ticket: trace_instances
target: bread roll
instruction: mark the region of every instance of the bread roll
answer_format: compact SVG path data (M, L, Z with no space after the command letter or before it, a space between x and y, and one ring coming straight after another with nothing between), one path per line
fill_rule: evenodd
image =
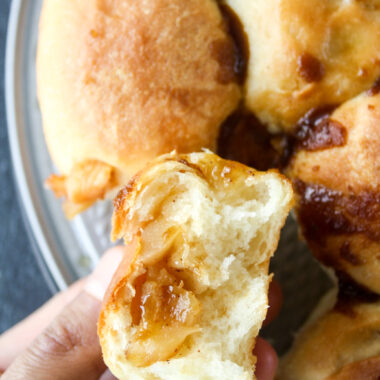
M378 380L380 373L380 356L375 357L355 362L347 365L342 368L339 372L334 375L330 376L327 380Z
M279 371L276 379L283 380L377 380L380 375L380 341L379 337L380 325L380 302L367 302L356 300L340 300L333 309L329 311L321 318L307 326L296 338L294 346L281 362Z
M347 274L360 284L375 292L380 293L380 157L379 153L380 143L380 95L370 92L361 95L337 108L330 116L322 117L304 135L304 139L296 143L297 149L288 169L287 173L294 181L296 193L296 211L302 232L314 254L323 263Z
M249 39L250 55L245 101L246 107L255 113L262 122L266 123L274 130L282 129L288 132L293 132L298 120L310 109L327 105L337 105L352 98L371 87L380 76L380 8L377 0L358 1L336 0L225 0L240 17Z
M276 172L261 173L232 161L223 160L210 152L185 155L172 154L160 157L140 172L116 198L113 219L113 238L125 238L127 253L106 294L99 321L98 330L105 362L117 378L123 379L169 380L188 379L250 380L254 378L255 358L252 353L256 337L266 314L268 305L267 292L271 277L268 273L269 260L277 246L279 234L292 203L292 191L290 182Z
M216 2L212 0L85 0L44 0L41 17L37 56L37 73L38 95L46 138L51 155L62 176L50 178L48 185L69 200L68 213L75 213L107 194L110 189L125 184L127 179L152 158L175 149L180 152L199 151L203 146L214 150L220 124L239 104L241 92L235 70L236 48ZM79 184L70 177L83 179Z

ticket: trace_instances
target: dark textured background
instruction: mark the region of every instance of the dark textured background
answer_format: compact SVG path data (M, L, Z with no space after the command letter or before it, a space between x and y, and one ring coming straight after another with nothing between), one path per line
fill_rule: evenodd
M0 334L4 331L25 317L38 307L51 296L50 292L39 268L36 260L24 226L14 184L8 141L4 97L4 65L6 37L9 9L12 0L0 0L0 49L1 53L0 72L0 198Z

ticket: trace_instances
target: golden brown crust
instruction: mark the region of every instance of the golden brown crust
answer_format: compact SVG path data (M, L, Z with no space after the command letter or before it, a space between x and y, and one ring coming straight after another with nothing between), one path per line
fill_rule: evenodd
M190 163L186 155L174 153L173 154L164 156L148 164L132 178L124 188L120 190L114 201L114 212L112 222L112 227L111 239L114 241L123 237L127 229L128 220L127 216L129 209L129 203L133 204L134 199L141 188L141 183L148 180L145 178L141 179L142 174L155 165L159 165L160 161L170 161L177 162L182 165L186 165L186 170L192 170L202 177L212 182L217 186L216 183L222 180L234 181L241 177L242 173L247 173L253 175L261 175L261 173L238 162L234 161L221 159L217 156L213 154L209 154L205 155L206 159L199 163L199 165ZM265 173L279 173L278 169L271 169ZM285 177L281 175L281 179L286 182L291 182ZM224 167L228 167L228 173L223 173ZM292 201L292 207L294 201Z
M375 303L361 303L345 304L346 308L336 308L326 314L315 323L309 326L297 336L296 341L291 351L283 360L281 364L278 379L285 380L313 380L330 379L367 379L364 374L370 374L374 371L379 369L380 341L378 337L378 333L380 326L380 302ZM360 368L363 368L362 377L344 377L351 373L357 375Z
M326 380L378 380L380 376L380 356L372 358L363 360L345 366L336 374L327 378Z
M70 0L61 2L45 0L41 17L37 64L38 92L46 138L54 161L64 176L69 174L74 166L92 158L106 163L115 169L115 175L121 184L149 160L160 154L176 149L180 152L191 152L205 147L214 148L220 124L237 105L240 98L240 90L232 75L230 80L220 81L220 71L233 69L229 63L214 58L211 47L216 41L231 49L229 54L233 55L233 42L225 30L223 20L216 3L210 0L151 0L141 3L133 0L103 1L90 0L85 2Z

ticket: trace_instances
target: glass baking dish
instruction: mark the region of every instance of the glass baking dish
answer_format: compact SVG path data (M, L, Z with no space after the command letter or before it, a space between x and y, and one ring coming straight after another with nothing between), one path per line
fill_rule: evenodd
M51 192L44 188L44 181L55 169L45 144L41 119L36 93L35 61L38 32L38 23L42 0L13 0L9 22L6 57L6 104L10 145L16 182L28 229L35 244L37 257L44 268L53 290L61 290L77 279L90 273L104 250L111 245L109 238L112 203L108 201L98 203L93 207L70 222L64 216L60 203ZM272 264L272 268L284 290L285 302L278 320L263 330L263 335L270 339L280 353L284 352L289 346L295 332L304 321L322 295L331 285L328 277L309 253L304 243L299 241L297 235L297 226L294 218L290 217L282 234L280 245Z

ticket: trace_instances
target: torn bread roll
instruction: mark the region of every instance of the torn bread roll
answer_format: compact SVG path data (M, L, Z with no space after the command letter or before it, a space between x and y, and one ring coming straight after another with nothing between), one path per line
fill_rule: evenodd
M47 184L58 195L67 197L66 212L70 217L124 184L151 159L175 149L180 152L198 151L202 148L215 149L220 125L237 106L241 97L237 64L237 49L217 3L213 0L113 0L61 1L44 0L41 14L37 56L37 86L45 136L53 160L61 174L51 177Z
M333 302L330 308L326 309L322 315L312 319L298 335L292 348L280 363L279 369L276 379L281 380L378 380L380 375L380 341L379 337L380 325L380 300L379 296L359 290L359 294L349 298L339 296L337 303ZM352 285L349 293L354 293Z
M138 174L116 198L113 220L113 239L124 238L127 252L106 294L99 321L98 330L105 362L118 379L144 379L149 380L189 379L253 380L256 359L252 353L256 337L266 315L268 306L267 292L271 277L268 273L269 261L277 246L280 230L292 205L292 188L288 180L276 172L261 173L235 162L224 160L209 152L180 155L174 153L160 157Z

